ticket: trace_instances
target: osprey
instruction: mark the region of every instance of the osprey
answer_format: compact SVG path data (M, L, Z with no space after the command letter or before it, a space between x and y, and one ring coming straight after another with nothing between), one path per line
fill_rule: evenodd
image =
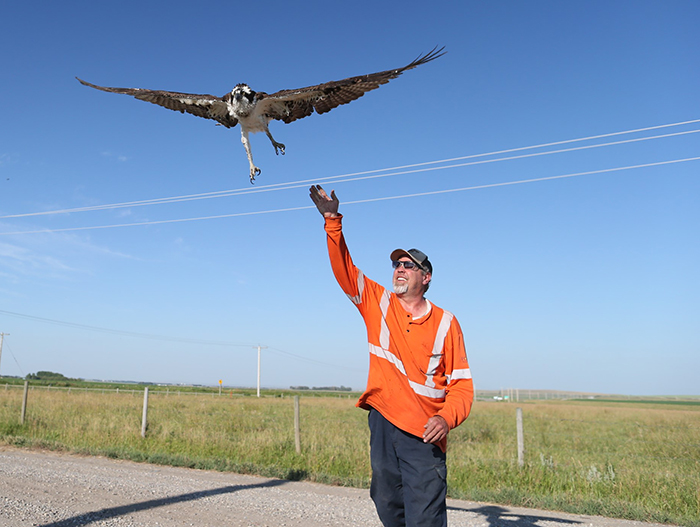
M265 132L271 142L276 154L285 154L285 145L276 141L268 130L268 123L272 120L280 120L287 123L309 116L315 111L322 114L358 98L397 77L404 72L444 55L444 47L426 53L402 68L358 76L299 89L282 90L272 94L254 91L246 84L237 84L231 92L222 97L135 88L118 88L97 86L75 77L82 84L102 91L124 94L170 109L217 121L219 125L231 128L241 124L241 140L245 148L250 166L250 180L252 184L261 171L254 165L248 133Z

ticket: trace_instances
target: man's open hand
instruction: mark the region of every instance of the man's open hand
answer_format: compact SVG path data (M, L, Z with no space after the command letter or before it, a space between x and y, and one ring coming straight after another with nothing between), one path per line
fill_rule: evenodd
M310 186L310 196L320 213L325 217L334 217L338 216L339 201L335 194L335 190L331 191L330 198L323 188L319 185Z

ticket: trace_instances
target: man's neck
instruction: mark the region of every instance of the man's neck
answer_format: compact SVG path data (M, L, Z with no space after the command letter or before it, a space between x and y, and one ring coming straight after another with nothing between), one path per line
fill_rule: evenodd
M406 294L397 294L397 297L402 307L414 317L418 317L422 316L426 313L428 304L426 299L422 295L414 296L410 296Z

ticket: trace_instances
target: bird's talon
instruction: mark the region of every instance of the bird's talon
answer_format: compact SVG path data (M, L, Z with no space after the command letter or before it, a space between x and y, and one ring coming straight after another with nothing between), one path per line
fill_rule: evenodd
M259 175L260 175L261 171L259 168L255 167L251 170L250 175L250 180L251 184L254 184L255 182L255 177Z

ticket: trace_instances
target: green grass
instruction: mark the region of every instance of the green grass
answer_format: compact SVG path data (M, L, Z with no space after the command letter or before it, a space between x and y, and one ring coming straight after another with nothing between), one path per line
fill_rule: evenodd
M453 495L475 500L560 510L579 513L685 525L700 526L700 410L692 407L675 408L631 407L625 404L593 404L587 401L583 403L573 402L523 403L526 464L520 468L515 461L516 444L514 404L478 403L466 427L450 432Z
M597 403L610 402L614 403L637 404L671 405L690 406L700 406L700 401L694 400L674 400L657 398L659 399L613 399L597 398L593 400L577 399L576 401L592 403Z
M700 408L695 405L659 405L658 400L631 405L624 401L544 401L517 403L477 402L467 422L449 434L448 479L450 497L694 527L700 527ZM139 461L361 487L368 487L370 476L368 434L365 412L354 407L355 399L347 396L301 397L301 454L296 454L293 425L294 406L292 397L253 397L231 393L194 396L170 391L151 392L149 403L149 425L146 439L140 437L143 393L30 389L26 423L19 425L22 389L4 389L0 384L0 442L27 447L41 447ZM524 467L517 465L515 407L523 407L526 459Z

